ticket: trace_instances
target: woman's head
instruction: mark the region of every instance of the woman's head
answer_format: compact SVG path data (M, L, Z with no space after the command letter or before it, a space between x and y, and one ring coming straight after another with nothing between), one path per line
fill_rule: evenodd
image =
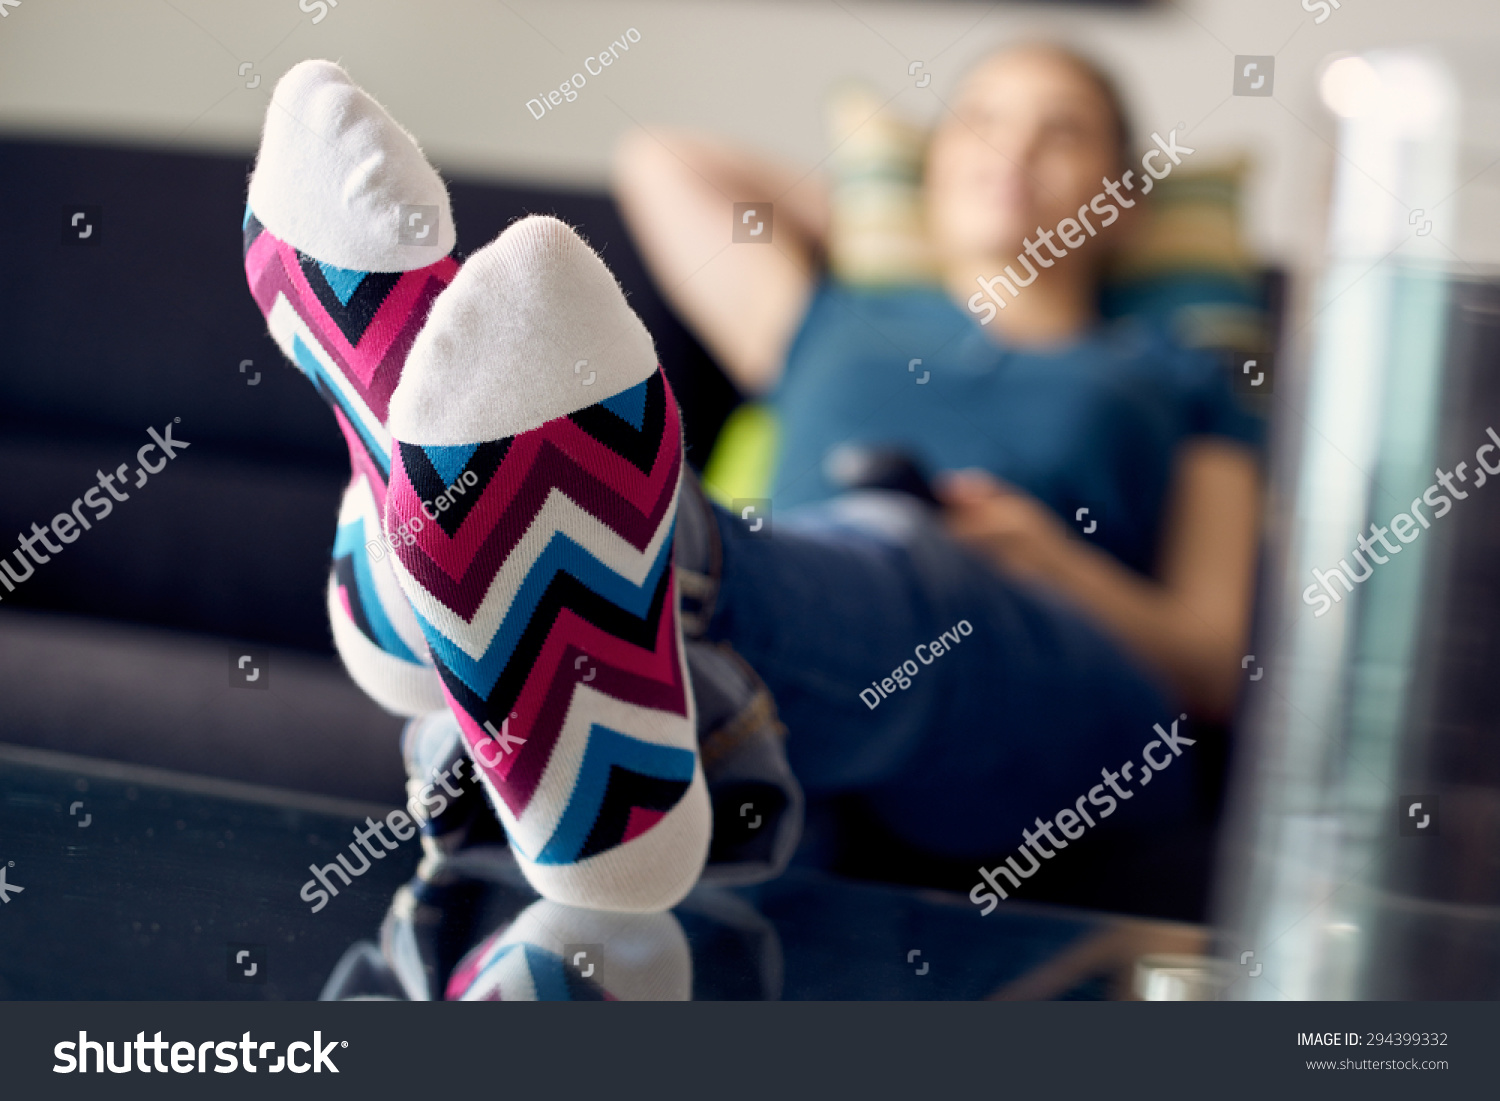
M1072 217L1100 191L1105 177L1118 179L1128 155L1128 128L1121 99L1107 76L1090 62L1057 46L1029 45L994 54L970 72L949 112L933 134L926 169L927 208L934 241L942 260L1015 255L1038 226L1051 230L1063 218Z

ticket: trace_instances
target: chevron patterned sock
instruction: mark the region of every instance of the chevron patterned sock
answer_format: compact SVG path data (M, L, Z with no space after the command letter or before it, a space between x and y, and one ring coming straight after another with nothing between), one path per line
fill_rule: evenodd
M696 745L694 708L670 566L683 452L676 402L655 358L651 339L600 258L565 223L533 216L519 221L471 259L434 305L391 403L393 464L385 518L397 579L415 608L451 707L525 875L540 893L558 903L617 911L659 911L675 904L700 876L709 843L711 810Z
M331 61L304 61L287 72L273 92L243 225L245 267L250 288L278 345L332 407L350 452L352 476L341 506L327 598L335 643L353 680L375 700L397 714L415 715L444 708L444 700L419 627L391 572L382 523L390 462L387 409L412 343L438 293L451 281L459 266L448 255L455 239L446 189L409 135Z

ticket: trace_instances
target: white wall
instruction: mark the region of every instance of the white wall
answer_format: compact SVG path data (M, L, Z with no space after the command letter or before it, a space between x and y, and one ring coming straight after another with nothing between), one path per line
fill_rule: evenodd
M1248 150L1257 164L1247 221L1251 239L1265 253L1302 270L1314 261L1320 242L1334 126L1314 93L1317 65L1330 54L1387 45L1428 44L1450 60L1467 95L1465 122L1461 229L1447 245L1461 262L1500 261L1500 132L1500 9L1493 0L1347 0L1320 26L1297 0L1181 0L1127 15L1078 6L959 3L751 2L747 0L343 0L316 26L295 0L150 0L146 2L23 0L0 20L0 130L252 151L271 84L287 66L310 55L339 59L418 136L446 172L595 185L604 182L612 142L633 123L707 127L811 165L824 154L820 102L839 76L861 75L896 97L891 107L919 117L933 117L967 66L1001 41L1054 30L1113 65L1133 102L1141 134L1183 123L1198 160ZM536 121L524 101L565 80L632 26L641 37L603 76L592 76L576 101ZM1229 95L1233 55L1276 54L1273 99ZM916 59L934 78L919 91L906 69ZM244 60L256 66L242 78L236 70Z

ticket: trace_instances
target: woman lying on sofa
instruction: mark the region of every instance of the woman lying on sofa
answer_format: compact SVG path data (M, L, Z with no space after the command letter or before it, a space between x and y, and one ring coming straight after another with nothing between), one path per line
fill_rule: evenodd
M940 285L861 290L829 281L820 270L830 219L826 190L816 181L710 140L655 132L632 135L618 156L618 194L628 222L663 291L744 392L768 397L780 424L773 533L713 510L699 608L708 638L729 641L769 685L788 729L791 766L810 794L859 791L898 837L953 857L997 851L1118 768L1185 708L1195 719L1224 720L1234 706L1248 630L1259 513L1258 422L1240 409L1218 364L1139 322L1102 323L1096 311L1102 270L1149 200L1121 103L1110 82L1092 65L1057 47L1031 46L996 54L975 68L930 138L922 190ZM842 493L828 458L846 444L903 451L933 473L940 511L898 494ZM724 225L731 203L775 200L773 239L767 247L728 244ZM1168 821L1187 810L1189 768L1161 771L1147 814ZM1070 824L1104 803L1080 799ZM1046 231L1063 224L1070 249Z

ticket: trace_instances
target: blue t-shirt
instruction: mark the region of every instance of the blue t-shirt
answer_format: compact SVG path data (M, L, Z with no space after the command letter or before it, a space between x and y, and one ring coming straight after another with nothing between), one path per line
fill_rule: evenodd
M1103 324L1067 344L1045 350L1002 347L939 288L864 290L825 283L817 291L789 352L784 376L772 397L781 428L780 452L772 499L778 509L819 501L840 492L823 468L828 452L845 443L901 448L933 473L977 466L1039 498L1083 532L1122 561L1142 572L1151 572L1177 448L1189 436L1215 435L1259 447L1263 423L1238 402L1224 369L1212 355L1181 349L1160 329L1130 318Z

